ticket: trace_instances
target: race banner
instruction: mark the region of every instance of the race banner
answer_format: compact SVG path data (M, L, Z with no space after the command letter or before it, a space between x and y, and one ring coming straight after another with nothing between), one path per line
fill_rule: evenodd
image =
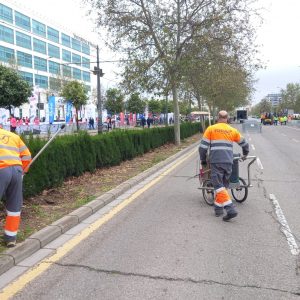
M69 123L71 121L72 117L72 102L68 100L66 106L66 123Z
M51 125L54 121L55 115L55 96L51 96L48 98L49 114L49 122Z
M122 111L120 114L120 125L124 125L124 114Z

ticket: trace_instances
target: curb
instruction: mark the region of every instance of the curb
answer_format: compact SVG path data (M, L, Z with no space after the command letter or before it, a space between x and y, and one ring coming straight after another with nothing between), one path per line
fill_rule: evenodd
M30 256L67 231L80 223L85 219L93 214L114 200L118 197L156 172L185 154L200 143L196 142L164 160L132 178L124 182L118 186L72 212L28 237L27 239L13 248L5 251L0 254L0 275L6 272L26 258Z

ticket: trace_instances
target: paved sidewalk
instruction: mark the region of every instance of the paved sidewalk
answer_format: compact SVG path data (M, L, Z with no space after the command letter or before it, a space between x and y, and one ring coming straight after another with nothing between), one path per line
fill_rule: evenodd
M138 190L146 184L150 180L157 175L156 173L197 147L199 143L195 143L163 161L134 177L124 182L120 185L60 219L32 235L23 242L19 244L15 247L0 254L0 289L16 278L38 262L52 253L60 246L77 234L83 229L88 226L113 207Z

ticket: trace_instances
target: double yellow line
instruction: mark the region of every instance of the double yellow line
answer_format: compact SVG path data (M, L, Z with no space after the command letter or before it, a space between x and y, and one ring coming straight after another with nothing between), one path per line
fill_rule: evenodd
M180 158L171 166L159 176L147 184L142 188L133 194L131 196L115 207L106 214L74 237L59 248L57 249L56 253L49 257L43 260L36 266L30 269L16 280L4 288L0 293L0 299L2 300L9 299L22 290L28 283L32 281L48 269L53 264L60 260L64 256L75 247L112 218L140 196L142 194L162 179L163 177L171 172L178 166L193 155L196 151L196 149Z

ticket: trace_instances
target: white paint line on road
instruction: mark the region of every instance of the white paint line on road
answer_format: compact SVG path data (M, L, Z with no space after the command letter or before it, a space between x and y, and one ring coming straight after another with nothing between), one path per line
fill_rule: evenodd
M299 128L295 128L290 126L285 126L288 128L293 129L299 131L300 129Z
M255 149L255 147L252 143L251 146L254 151Z
M299 140L293 138L292 140L297 143L299 143Z
M257 164L261 170L263 170L263 166L259 158L258 156L256 160Z
M290 229L286 219L280 206L279 203L274 194L270 194L270 200L271 200L275 210L276 215L278 220L281 225L281 230L284 234L286 237L290 250L293 255L299 255L300 251L300 250L292 233Z

